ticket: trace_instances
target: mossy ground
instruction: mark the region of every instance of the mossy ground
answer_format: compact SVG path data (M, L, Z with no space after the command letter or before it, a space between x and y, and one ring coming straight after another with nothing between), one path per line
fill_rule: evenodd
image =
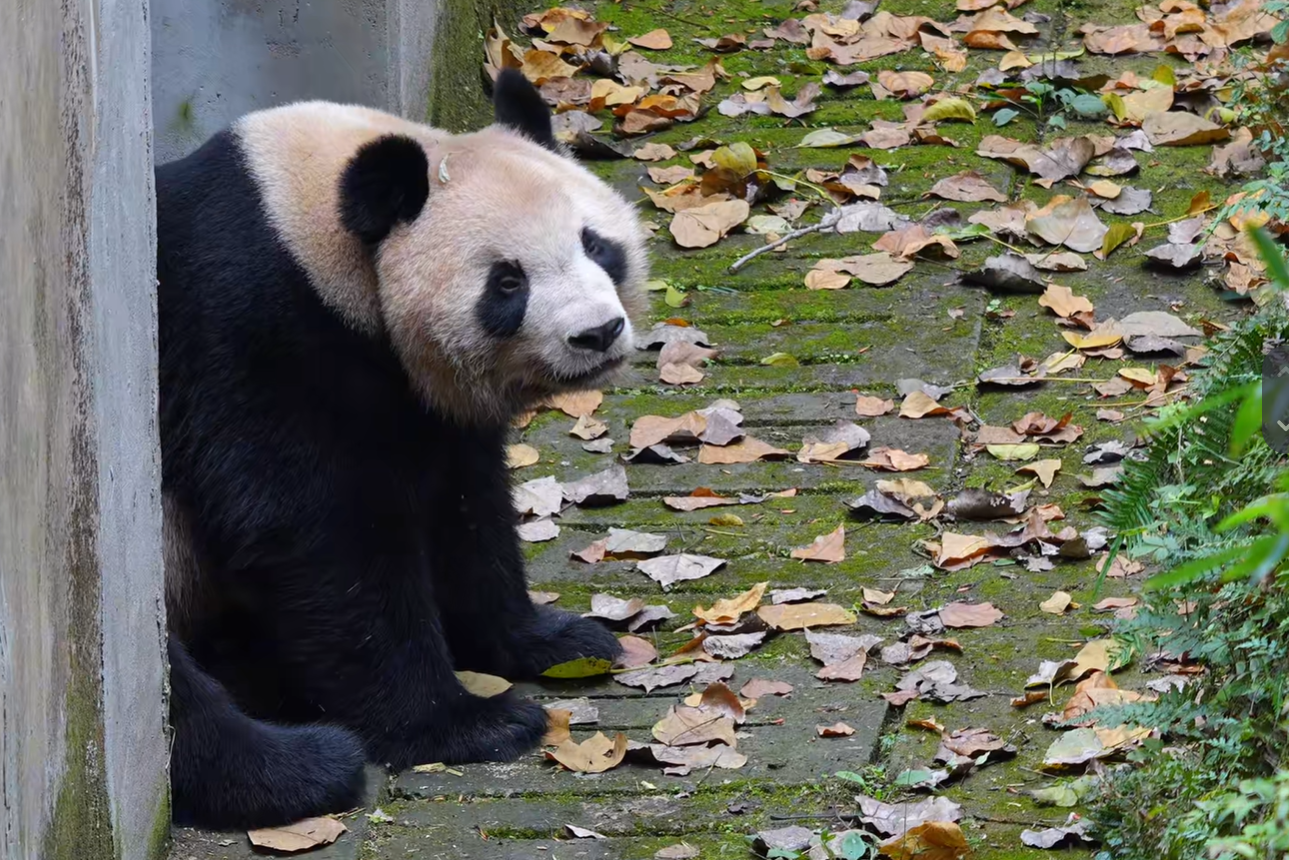
M845 503L884 476L854 467L805 466L792 461L731 467L628 465L633 499L622 506L566 512L559 540L525 547L535 587L560 592L559 606L580 611L597 591L667 603L679 614L652 637L663 653L686 642L689 609L761 582L829 588L829 599L850 606L866 586L898 591L897 603L920 610L956 600L991 601L1007 614L994 628L953 631L964 652L950 655L964 681L991 695L946 706L914 701L881 724L881 736L844 768L864 775L863 787L822 773L809 778L751 778L729 770L695 787L643 768L597 792L594 785L532 759L517 765L512 786L474 768L439 801L403 794L383 807L394 822L372 826L363 853L369 858L555 856L554 849L595 857L641 860L684 839L706 858L749 858L749 833L799 822L821 829L843 830L857 790L896 800L895 774L931 763L939 738L905 721L932 717L951 729L986 726L1018 747L1017 759L982 768L944 793L964 806L963 828L978 857L1005 860L1048 856L1020 845L1020 830L1061 823L1067 811L1036 807L1023 791L1052 782L1036 768L1056 735L1037 719L1068 696L1018 712L1009 705L1042 659L1062 659L1108 627L1089 607L1100 596L1131 594L1140 582L1100 579L1093 561L1065 562L1040 574L1011 563L929 573L920 543L937 537L935 525L862 524L848 519ZM1144 394L1102 400L1086 382L1053 382L1032 389L980 391L971 383L976 374L1024 355L1039 359L1068 349L1053 316L1028 295L997 295L953 284L955 273L999 251L991 241L963 242L958 260L925 261L893 287L809 293L801 279L817 258L866 253L872 235L811 236L730 275L728 265L762 239L737 233L707 250L681 251L665 232L670 216L652 209L636 188L649 185L644 163L627 160L592 163L590 168L641 202L642 216L661 228L652 244L655 274L687 292L688 306L668 308L656 294L651 319L681 317L704 329L723 351L703 385L683 390L659 384L648 354L598 411L622 453L631 423L642 414L677 415L723 396L738 399L754 436L794 450L804 432L853 416L854 391L893 397L897 378L912 376L958 387L944 402L965 407L989 424L1006 424L1029 412L1070 413L1085 432L1076 445L1043 450L1063 463L1051 488L1034 487L1032 499L1061 505L1068 524L1083 530L1097 524L1086 505L1096 495L1077 481L1087 444L1132 437ZM842 166L856 152L872 157L891 174L882 201L914 219L939 205L972 212L979 206L924 199L931 184L954 172L976 169L1010 197L1044 203L1054 194L1006 164L974 155L981 137L997 133L1022 140L1054 134L1025 116L999 131L986 119L940 128L960 146L910 146L890 151L796 148L808 130L826 127L862 132L872 119L902 119L901 101L878 101L862 86L846 93L825 88L816 111L792 122L775 117L725 118L715 111L651 137L674 145L699 136L754 144L778 173ZM665 27L676 47L650 56L658 62L700 65L712 56L693 40L737 32L751 37L797 13L789 0L625 0L588 5L623 38ZM1143 310L1169 310L1192 323L1243 313L1196 275L1162 275L1143 268L1140 245L1055 280L1092 299L1101 318ZM932 453L931 468L912 475L946 494L965 487L1010 489L1032 481L1010 464L967 450L945 418L864 422L879 443ZM730 559L720 573L662 592L628 563L579 564L567 557L613 525L669 534L669 548ZM1188 146L1152 152L1128 183L1154 191L1153 211L1119 221L1163 222L1183 215L1198 191L1222 199L1230 189L1203 172L1210 149ZM611 458L584 452L566 433L573 420L547 412L517 436L542 453L542 462L519 473L521 480L552 474L565 479L607 467ZM789 94L828 69L796 46L723 55L730 78L704 99L713 106L749 75L778 75ZM1064 47L1082 23L1121 24L1135 21L1133 0L1034 0L1020 10L1052 16L1033 46ZM846 702L872 701L903 673L874 659L864 679L854 685L816 686L772 729L797 733L803 756L812 754L815 723L833 720L810 705L820 694ZM786 633L736 663L734 684L787 671L815 671L802 635ZM609 840L566 843L563 814L592 816L632 799L677 803L675 816L610 818ZM732 493L801 488L796 498L683 514L665 508L661 496L686 494L701 485ZM1000 55L973 50L966 70L948 76L920 51L881 59L856 68L926 70L946 90L970 83ZM837 565L806 565L787 554L845 521L847 560ZM628 734L648 741L648 725L678 699L663 690L644 700L618 686L588 687L590 696L656 704ZM1180 63L1172 56L1086 57L1084 69L1114 75ZM931 0L885 0L886 12L951 19L950 4ZM1127 364L1149 368L1157 362L1090 360L1077 376L1106 380ZM898 639L903 621L859 615L853 629ZM1082 607L1058 618L1037 606L1056 589L1068 591ZM758 362L772 351L796 355L799 367L764 367ZM476 58L452 57L453 81L475 76ZM1112 133L1106 124L1073 121L1065 134ZM1096 420L1101 407L1117 407L1130 415L1123 425ZM743 526L711 526L710 517L729 510L742 517ZM484 832L464 825L471 812L501 823ZM1006 526L958 523L947 529L977 533ZM435 814L459 807L467 815L437 820ZM822 0L821 9L835 12L841 0ZM1141 685L1129 668L1120 685ZM691 164L685 152L666 164Z

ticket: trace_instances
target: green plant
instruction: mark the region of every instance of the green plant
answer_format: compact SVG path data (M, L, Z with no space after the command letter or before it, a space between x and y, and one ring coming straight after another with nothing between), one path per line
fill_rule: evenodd
M1289 838L1289 575L1282 572L1289 552L1289 462L1261 439L1261 372L1264 349L1289 337L1289 316L1277 300L1214 341L1207 367L1195 376L1195 403L1169 407L1151 425L1146 458L1128 463L1122 485L1108 496L1107 522L1120 532L1124 552L1156 562L1167 572L1150 579L1141 613L1115 630L1141 653L1168 655L1171 660L1204 667L1204 672L1152 702L1107 709L1101 723L1127 722L1159 728L1163 737L1134 752L1127 767L1110 773L1101 784L1094 814L1102 826L1106 860L1284 858ZM1263 233L1256 237L1275 290L1289 290L1284 252Z

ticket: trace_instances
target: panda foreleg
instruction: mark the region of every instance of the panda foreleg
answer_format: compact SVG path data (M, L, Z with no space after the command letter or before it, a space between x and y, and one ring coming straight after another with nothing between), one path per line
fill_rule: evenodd
M432 543L435 548L434 585L442 611L444 631L458 668L486 672L515 680L534 678L552 666L587 656L615 660L622 651L616 637L600 623L556 608L534 605L528 591L509 482L502 453L503 435L489 440L478 434L455 443L450 496L434 507L438 513L432 524Z

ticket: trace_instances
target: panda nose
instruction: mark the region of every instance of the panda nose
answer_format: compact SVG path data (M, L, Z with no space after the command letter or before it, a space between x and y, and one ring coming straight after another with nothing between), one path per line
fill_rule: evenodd
M625 322L624 317L618 317L600 326L587 329L579 333L568 337L569 344L577 348L605 352L611 347L623 330Z

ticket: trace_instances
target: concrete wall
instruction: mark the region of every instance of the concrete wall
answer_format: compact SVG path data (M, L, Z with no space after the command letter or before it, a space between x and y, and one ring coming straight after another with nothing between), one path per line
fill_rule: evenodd
M152 183L147 0L6 0L0 7L0 855L7 860L91 860L156 856L168 823L165 762L156 354L154 201Z
M356 103L388 109L418 120L425 118L431 53L439 11L438 0L153 0L153 94L157 162L167 162L190 152L212 134L249 111L298 100L317 99Z

